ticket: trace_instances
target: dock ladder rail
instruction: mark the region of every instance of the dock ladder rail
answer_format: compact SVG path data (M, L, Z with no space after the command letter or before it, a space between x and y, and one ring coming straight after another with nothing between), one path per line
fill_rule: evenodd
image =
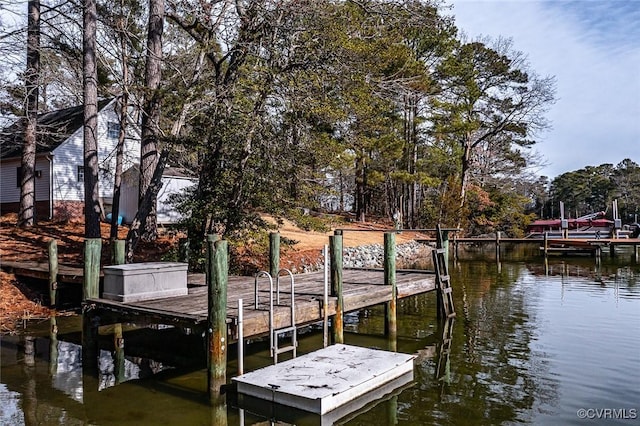
M434 263L436 279L436 285L439 309L438 315L446 318L450 318L456 315L453 301L452 288L450 282L450 277L448 273L448 267L445 255L447 249L441 248L432 250L433 263Z
M275 329L274 314L274 285L272 276L267 271L261 271L256 274L254 290L255 304L255 309L259 310L258 279L263 276L268 277L270 286L269 291L269 325L270 353L274 360L275 365L278 361L278 355L292 350L295 359L297 350L297 330L295 318L295 284L293 275L291 271L287 269L282 269L278 271L275 288L276 298L276 305L280 304L280 292L279 283L280 273L284 271L290 276L290 291L291 295L290 308L290 313L291 321L290 325L279 329ZM292 333L291 344L284 347L279 347L279 336L288 332Z

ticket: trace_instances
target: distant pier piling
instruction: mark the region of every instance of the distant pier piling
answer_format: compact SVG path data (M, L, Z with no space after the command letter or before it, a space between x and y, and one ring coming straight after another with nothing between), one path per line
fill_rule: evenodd
M333 343L344 343L343 324L344 307L343 292L343 236L341 230L336 230L334 235L329 237L330 243L330 258L331 296L336 297L337 299L336 312L333 318L332 323Z
M395 342L397 335L397 301L396 258L395 233L388 232L384 234L384 284L391 286L391 300L385 303L385 333L391 342Z

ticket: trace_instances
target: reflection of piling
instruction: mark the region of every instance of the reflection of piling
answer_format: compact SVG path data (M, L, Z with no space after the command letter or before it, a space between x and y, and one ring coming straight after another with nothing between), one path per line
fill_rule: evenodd
M94 317L95 312L92 306L86 303L87 299L99 297L100 258L101 256L101 238L92 238L90 239L85 239L84 254L85 254L84 265L83 294L83 307L82 316L83 324L82 335L83 357L83 367L89 374L93 374L97 373L98 365L98 327L99 319Z
M208 289L208 342L209 346L208 363L208 388L211 401L215 403L224 402L222 388L226 383L227 341L226 311L227 299L228 268L227 253L227 241L219 240L216 235L209 235L207 239L208 262L206 278Z
M394 425L398 424L398 420L397 416L398 410L398 396L394 395L386 402L387 408L387 424Z
M344 303L343 298L343 236L341 230L336 230L335 235L329 237L330 245L331 291L331 295L337 298L336 311L332 321L333 343L344 343L343 326Z
M58 333L57 320L55 316L51 316L50 319L49 349L49 372L51 377L53 377L57 374L58 358Z
M125 362L124 341L122 323L115 323L114 326L113 340L114 344L114 374L116 383L120 383L124 382L125 376Z
M454 249L454 261L457 261L459 256L458 249L459 244L457 240L457 236L455 234L453 239Z
M384 234L384 284L391 286L391 300L385 303L385 333L389 338L391 342L396 341L397 331L397 301L396 272L396 257L395 234L389 232Z
M51 239L48 243L48 267L49 271L48 278L48 284L50 299L50 305L55 308L57 301L57 291L58 285L57 281L58 269L58 254L57 243L55 239Z

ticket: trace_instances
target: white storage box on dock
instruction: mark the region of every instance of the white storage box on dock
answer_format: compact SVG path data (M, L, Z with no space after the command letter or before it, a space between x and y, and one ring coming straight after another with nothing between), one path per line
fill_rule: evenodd
M403 354L340 344L337 344L293 359L233 378L237 385L237 392L321 415L329 412L399 377L413 374L413 355Z
M184 295L188 295L187 282L187 264L174 262L147 262L108 266L104 267L104 285L103 298L123 302L132 302Z

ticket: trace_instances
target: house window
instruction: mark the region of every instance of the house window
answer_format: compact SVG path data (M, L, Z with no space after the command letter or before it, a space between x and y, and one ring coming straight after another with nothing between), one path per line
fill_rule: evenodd
M84 182L84 175L85 171L84 166L77 166L77 181L80 182Z
M118 139L120 131L120 127L119 123L115 122L108 122L107 125L107 134L108 138L114 139Z

